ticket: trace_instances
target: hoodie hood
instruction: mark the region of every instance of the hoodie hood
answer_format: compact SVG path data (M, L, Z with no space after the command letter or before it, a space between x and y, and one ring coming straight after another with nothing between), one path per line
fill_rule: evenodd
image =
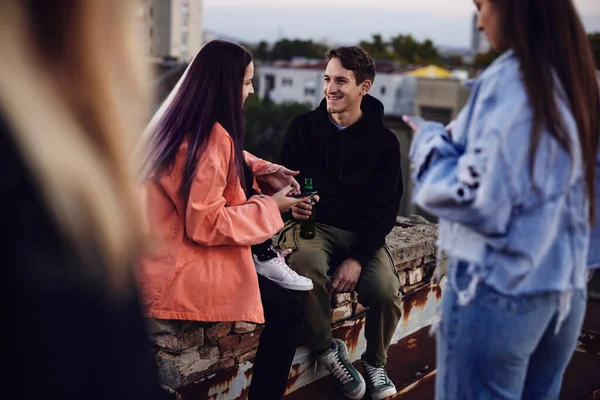
M363 113L363 117L352 125L340 130L334 126L330 119L330 115L327 109L326 99L322 100L319 106L315 111L317 124L322 127L322 134L324 141L325 156L324 158L326 170L334 171L336 178L341 181L347 169L345 165L350 161L346 160L349 148L357 146L357 142L352 141L362 136L366 140L373 140L373 136L385 129L383 124L384 108L383 104L377 99L371 95L367 95L362 98L361 107Z
M384 106L380 101L371 95L368 94L362 98L361 109L363 112L363 118L346 129L356 126L361 126L365 124L371 124L374 122L381 123L384 116ZM320 119L330 124L329 118L329 114L327 110L327 103L324 97L316 111Z

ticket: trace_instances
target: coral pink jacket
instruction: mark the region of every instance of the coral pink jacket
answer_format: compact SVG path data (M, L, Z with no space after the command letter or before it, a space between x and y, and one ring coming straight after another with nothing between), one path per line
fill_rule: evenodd
M264 319L256 272L253 262L250 246L264 241L276 234L284 225L276 202L271 197L255 196L247 200L235 170L233 141L224 128L217 122L201 157L188 199L182 200L178 194L187 150L187 143L182 144L171 172L165 175L157 182L149 181L145 187L147 223L153 242L157 243L151 255L142 260L138 278L145 301L147 315L152 318L206 321L246 321L263 324ZM265 161L245 152L245 161L257 178L276 171L281 167Z

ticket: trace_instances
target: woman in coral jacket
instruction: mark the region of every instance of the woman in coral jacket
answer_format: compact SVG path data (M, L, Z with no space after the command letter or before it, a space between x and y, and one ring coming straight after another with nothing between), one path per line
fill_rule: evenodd
M279 399L283 396L290 367L301 330L303 318L302 306L290 292L256 272L250 247L268 240L283 227L281 213L288 211L296 203L307 199L296 199L288 195L299 188L288 169L259 159L243 151L243 101L253 92L252 81L254 68L251 55L239 45L224 41L212 41L205 45L193 60L182 78L149 125L144 146L146 153L142 173L145 191L149 232L156 244L153 254L142 261L139 276L148 316L152 318L203 321L245 321L266 324L259 343L249 395L250 399ZM255 195L252 187L258 180L269 187L272 196Z

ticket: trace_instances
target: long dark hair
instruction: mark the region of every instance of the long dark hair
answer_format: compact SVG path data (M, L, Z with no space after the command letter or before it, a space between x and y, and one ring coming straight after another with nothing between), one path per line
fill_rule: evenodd
M220 40L215 40L206 44L195 57L172 96L172 100L158 120L154 124L149 133L148 154L142 170L149 171L142 178L158 179L173 167L176 155L183 141L188 138L188 147L179 195L184 199L188 197L198 162L215 123L219 122L230 135L234 143L235 166L240 183L244 188L243 149L244 123L242 105L242 87L246 69L252 61L252 55L241 46L231 42Z
M595 166L600 130L600 93L590 44L581 21L571 0L492 0L501 7L505 35L510 46L520 61L522 75L534 114L534 119L530 144L530 170L532 174L535 156L542 132L545 128L561 146L570 151L571 145L567 131L556 101L556 77L560 83L569 103L570 109L577 125L583 160L587 192L590 206L590 221L595 219L594 195L595 191L594 178Z

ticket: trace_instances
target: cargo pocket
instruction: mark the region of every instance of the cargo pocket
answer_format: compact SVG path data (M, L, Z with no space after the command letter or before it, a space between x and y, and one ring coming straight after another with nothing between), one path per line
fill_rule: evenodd
M298 230L299 224L293 221L287 221L284 226L280 233L278 238L277 245L280 251L290 250L294 251L297 250L296 231Z

